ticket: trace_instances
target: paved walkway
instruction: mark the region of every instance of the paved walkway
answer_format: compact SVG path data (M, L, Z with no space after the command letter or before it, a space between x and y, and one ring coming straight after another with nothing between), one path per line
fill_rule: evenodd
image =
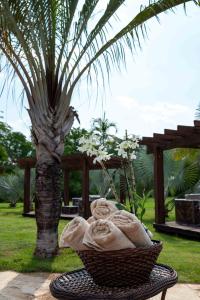
M51 300L55 299L50 295L49 290L49 285L51 281L58 276L58 274L38 273L18 273L11 271L6 271L4 272L0 272L0 300L33 300L31 299L40 300ZM200 300L200 284L178 284L172 288L168 290L166 300ZM156 295L158 296L150 299L153 300L160 300L160 295Z

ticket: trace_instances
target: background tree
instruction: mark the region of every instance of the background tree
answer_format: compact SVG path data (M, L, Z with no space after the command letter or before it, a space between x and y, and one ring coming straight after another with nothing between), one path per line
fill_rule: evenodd
M3 143L6 137L11 131L11 127L6 123L2 121L0 121L0 138L1 144Z
M16 163L19 158L22 158L30 156L35 156L35 152L32 143L26 139L26 136L20 132L10 131L4 140L4 147L6 148L10 161L13 161L11 162Z
M9 157L6 149L4 144L5 144L4 142L7 135L11 130L11 127L7 124L1 121L0 122L0 174L5 172L6 166L8 166L9 162Z
M75 0L54 0L48 1L32 0L0 0L0 45L1 57L6 58L7 62L22 83L29 105L29 113L32 125L32 133L36 149L37 160L36 169L36 206L37 240L35 254L41 257L50 257L56 254L58 249L58 225L61 209L60 186L60 163L64 148L64 138L69 132L77 113L70 106L75 87L85 73L89 79L97 77L100 73L104 79L105 73L109 74L112 63L120 67L120 63L125 61L125 48L133 51L134 47L140 45L140 36L145 34L145 22L161 13L188 0L160 0L151 2L147 7L143 6L138 14L123 28L112 36L110 26L118 9L122 6L125 0L109 0L104 8L99 11L99 0L86 0L82 2ZM92 17L96 15L96 20ZM12 79L12 74L8 73Z
M18 159L21 158L29 156L35 156L35 152L33 146L31 142L27 140L26 136L23 133L14 131L12 129L7 123L0 121L0 146L3 150L1 151L4 151L4 160L7 164L7 166L11 166L16 164Z
M68 155L78 153L78 145L79 147L78 140L84 135L89 135L89 133L86 129L78 127L79 128L72 128L68 135L65 138L64 151L64 155ZM81 196L82 190L82 173L79 171L74 171L70 172L69 182L69 186L70 196L73 197Z
M72 128L68 135L66 136L64 144L64 153L65 155L72 154L79 152L78 150L79 144L78 142L81 137L84 136L89 135L90 133L90 132L83 128L77 127L79 128Z
M117 126L114 122L110 122L106 117L106 114L105 111L102 118L97 118L92 120L92 122L91 131L96 135L100 137L100 140L103 145L105 144L105 142L109 143L109 139L111 136L111 139L113 135L110 133L113 128L114 130L115 135L117 131Z
M3 166L8 160L8 155L4 146L0 144L0 166Z

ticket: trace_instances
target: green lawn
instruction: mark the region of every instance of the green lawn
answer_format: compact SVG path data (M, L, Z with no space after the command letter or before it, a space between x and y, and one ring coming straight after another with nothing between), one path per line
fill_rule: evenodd
M80 260L74 252L74 251L67 249L62 250L59 256L58 256L53 259L41 260L36 258L32 255L34 250L36 231L35 219L22 217L21 213L22 209L22 205L19 203L15 209L8 208L8 204L4 203L0 205L0 270L13 270L21 272L41 271L54 272L64 272L78 268L82 266L82 264ZM153 225L152 227L154 212L153 205L153 201L149 200L147 204L147 211L144 220L144 222L154 234L154 238L163 241L163 249L159 258L159 262L170 265L176 269L178 273L180 282L200 283L200 244L199 242L159 233L154 232ZM66 223L66 221L61 220L59 227L59 231L61 231Z

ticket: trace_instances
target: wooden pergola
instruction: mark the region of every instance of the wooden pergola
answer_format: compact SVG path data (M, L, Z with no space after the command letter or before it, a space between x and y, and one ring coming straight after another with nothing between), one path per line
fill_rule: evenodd
M82 171L82 191L83 209L84 217L86 218L90 215L89 190L89 170L95 170L102 169L99 163L93 164L93 158L88 156L84 154L77 154L62 156L61 167L63 171L64 181L64 198L63 200L65 205L69 205L69 173L72 171ZM24 209L23 214L28 215L31 210L30 188L31 170L33 168L35 168L36 162L36 158L24 158L17 161L20 168L24 169ZM113 157L109 160L104 162L107 169L119 169L122 167L122 163L127 161L117 157ZM121 202L125 202L125 196L124 191L120 190L120 198Z
M139 144L143 145L147 145L147 153L152 153L154 156L154 185L155 207L155 222L154 227L161 231L172 232L174 230L169 226L165 226L165 219L164 186L164 181L163 158L163 151L176 148L196 148L200 149L200 121L196 120L194 122L194 126L186 126L178 125L177 130L165 129L163 134L154 133L152 137L143 137ZM176 226L176 231L173 232L179 233L182 230ZM197 229L199 238L200 236L200 229Z

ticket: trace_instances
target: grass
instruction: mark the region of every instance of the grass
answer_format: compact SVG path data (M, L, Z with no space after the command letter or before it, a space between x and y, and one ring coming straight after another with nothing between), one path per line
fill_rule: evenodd
M34 257L33 254L35 245L36 231L36 226L34 218L26 218L21 215L22 209L22 204L18 204L16 208L8 208L8 204L4 203L0 205L0 270L13 270L21 272L33 272L37 271L54 272L62 272L72 270L77 268L81 266L81 262L78 256L71 249L67 249L61 250L61 255L58 256L52 259L39 259ZM66 221L61 220L59 226L59 232L61 232L66 223Z
M35 243L36 230L35 219L22 217L22 204L18 203L17 208L9 208L7 203L0 203L0 270L14 270L20 272L33 272L37 271L52 272L64 272L76 269L82 266L82 264L79 258L73 250L69 249L65 249L61 250L60 255L52 259L42 260L34 257L33 254ZM197 241L189 240L175 236L172 236L155 232L152 225L154 218L153 219L154 213L153 202L151 198L147 203L146 213L144 218L144 222L154 234L154 239L161 240L163 241L163 249L160 255L159 260L160 263L168 264L177 270L179 277L179 282L200 283L200 243ZM59 232L61 232L67 221L61 220L59 226Z

